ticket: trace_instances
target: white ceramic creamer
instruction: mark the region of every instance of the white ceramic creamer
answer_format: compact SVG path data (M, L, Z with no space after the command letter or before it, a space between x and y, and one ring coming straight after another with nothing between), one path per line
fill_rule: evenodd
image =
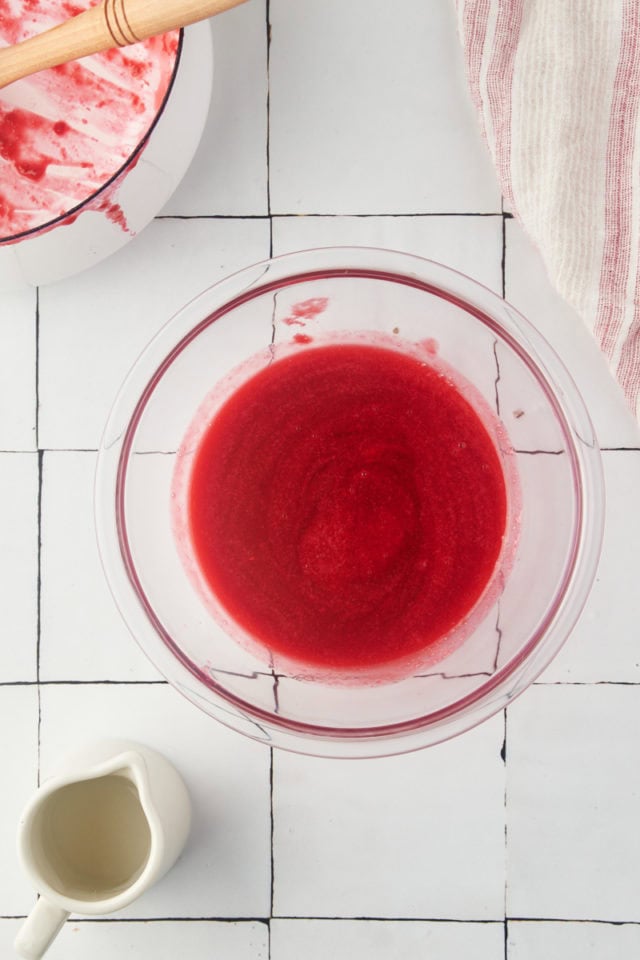
M136 743L113 740L91 744L68 758L57 775L43 784L28 803L18 826L18 855L40 898L18 933L14 946L19 955L30 960L37 960L43 955L71 913L95 916L120 910L141 895L173 865L185 845L191 821L190 801L184 782L173 766L159 753Z

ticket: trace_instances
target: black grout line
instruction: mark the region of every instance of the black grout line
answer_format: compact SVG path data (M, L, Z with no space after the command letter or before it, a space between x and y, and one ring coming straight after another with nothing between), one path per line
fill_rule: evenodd
M273 216L277 218L298 218L302 217L313 218L356 218L360 219L375 218L379 219L383 218L390 219L396 218L413 219L443 217L460 218L471 217L488 218L511 217L507 214L502 215L500 211L477 212L441 211L426 211L422 212L405 212L351 213L347 212L341 213L284 213L273 212Z
M531 450L514 448L513 452L517 454L528 455L549 455L556 456L565 454L567 452L564 450L553 450L535 449Z
M313 916L279 915L273 919L281 920L344 921L357 921L379 923L399 922L408 924L414 923L457 924L505 926L512 922L584 924L588 923L612 926L640 926L640 920L609 920L584 918L538 917L516 917L508 916L504 919L463 919L451 917L432 917L428 916L412 917L387 916L383 917L362 915L358 916L343 915L327 916Z
M504 815L504 912L505 916L504 923L504 960L508 960L508 924L507 913L508 891L508 824L507 815L508 799L507 776L508 740L508 713L506 707L503 711L503 719L504 729L503 742L501 750L501 756L504 766L504 791L503 795Z
M151 680L83 679L67 679L45 680L30 680L0 681L0 687L37 686L55 686L74 685L78 686L105 685L124 686L149 685L161 685L168 686L169 682L163 679ZM574 687L619 686L640 686L640 679L638 680L571 681L534 681L531 687L555 686ZM461 677L492 676L491 672L483 672L464 675L425 674L418 677L438 676L444 679L457 679ZM276 679L283 675L273 674Z
M640 681L609 681L606 680L602 681L535 681L531 686L537 687L546 686L586 686L584 687L605 685L608 686L640 686Z
M274 748L270 746L269 790L270 828L270 917L272 918L274 914L274 888L275 884L274 865Z
M271 181L270 158L270 102L271 98L270 87L271 30L270 4L270 0L266 0L265 5L266 53L266 168L267 180L266 184L267 204L267 210L269 218L269 257L273 257L273 225L271 201Z
M494 381L494 401L498 417L500 417L501 411L500 406L499 385L501 377L501 371L499 359L497 351L497 340L493 340L493 352L496 371L496 375Z
M328 219L333 218L379 219L384 218L388 219L399 218L407 219L412 218L457 217L461 218L470 217L511 219L512 215L498 211L480 212L439 211L411 212L379 212L375 213L335 212L279 212L271 210L270 201L270 191L268 182L267 196L268 210L266 214L247 215L243 214L169 214L156 216L154 220L176 220L180 221L199 220L265 220L270 216L281 219L320 218Z
M266 95L266 155L267 177L267 209L269 216L269 258L273 257L274 248L273 239L273 220L271 202L270 128L270 65L272 32L270 10L270 0L266 0L265 5L267 90ZM270 840L270 870L269 919L267 925L267 958L271 960L272 953L271 938L271 920L273 916L274 896L274 813L273 790L274 766L274 752L273 747L269 747L269 818ZM273 303L271 341L271 350L274 344L276 329L275 323L276 293L273 294Z
M89 453L98 454L98 448L81 448L71 447L67 448L51 447L43 447L41 448L44 452L51 453Z
M277 915L276 920L307 920L332 922L337 921L356 921L378 923L398 922L403 923L449 923L483 925L500 925L504 922L500 919L467 919L423 916L419 917L384 916L362 915L333 915L329 916L289 915Z
M58 453L91 453L95 454L99 452L97 448L63 447L38 447L38 450L30 449L12 449L0 448L0 454L15 454L20 455L29 454L33 454L37 452ZM603 446L599 447L601 452L640 452L640 446L628 446L610 447ZM515 449L514 452L520 454L532 455L539 454L560 455L566 452L562 450L535 450ZM153 454L173 455L176 451L137 451L138 455Z
M601 452L640 452L640 446L621 446L617 447L601 447L599 448Z
M506 220L507 218L503 210L502 216L501 261L501 295L504 300L506 296Z
M162 221L197 221L210 220L233 221L263 221L268 219L269 213L251 215L247 214L174 214L156 215L153 220Z
M497 639L495 654L491 676L497 672L500 658L501 648L503 637L503 631L500 623L501 609L499 599L496 605L497 609L495 625L495 631ZM504 586L504 575L501 573L499 577L500 583Z
M261 916L235 916L231 917L225 916L198 916L128 917L77 916L74 915L70 922L74 924L94 923L101 924L127 924L138 923L147 924L156 922L160 923L181 922L196 923L200 922L235 923L260 923L269 926L269 918ZM21 919L10 917L0 917L0 919Z
M640 926L640 920L609 920L590 918L578 918L546 917L531 917L511 916L507 918L509 922L546 923L557 923L596 924L612 926Z
M33 681L0 681L0 687L27 686L76 686L107 685L124 686L147 685L160 685L169 686L168 681L163 679L155 680L116 680L112 679L90 680L77 679L45 680L40 679Z
M40 666L41 650L41 610L42 592L41 588L42 560L42 498L44 463L44 452L39 450L38 457L37 520L37 552L36 569L37 573L36 594L36 674L37 696L37 786L40 787L42 709L41 698Z
M39 446L35 449L25 449L21 450L15 449L0 449L0 454L33 454L38 452L57 453L98 453L98 448L77 448L73 447L69 448L47 447Z
M34 375L35 381L35 409L34 413L35 433L35 442L36 450L40 448L39 436L40 430L39 426L40 410L40 311L40 288L36 287L35 329L35 371Z
M501 198L501 265L500 269L501 273L501 293L503 300L505 296L505 260L506 240L504 210L504 198ZM497 351L497 339L493 340L493 352L496 371L496 376L494 382L494 401L498 417L500 417L500 408L499 383L501 376L500 364Z
M394 923L413 924L422 923L496 926L503 925L506 930L509 923L549 924L596 924L602 926L622 927L627 926L640 927L640 920L610 920L595 918L535 917L508 916L504 919L467 919L423 916L419 917L334 915L330 916L295 915L279 915L273 919L291 921L333 922L338 921L380 923ZM262 916L208 916L118 917L106 917L74 916L71 922L75 924L108 924L193 923L261 923L270 929L270 918ZM0 915L0 920L25 920L27 915Z
M41 691L39 683L37 689L37 770L36 783L37 787L40 787L41 779L41 731L42 721L41 698Z
M41 771L41 744L42 710L40 675L41 637L41 600L42 596L41 585L42 563L42 498L44 459L44 454L40 447L40 288L36 286L35 323L35 371L34 375L35 399L34 419L35 423L35 442L38 461L37 498L36 508L37 524L36 590L36 678L37 700L37 716L36 785L40 787Z
M269 928L269 917L242 916L232 917L223 916L111 917L74 916L71 922L75 924L100 924L169 923L173 922L188 923L214 922L219 923L261 923ZM423 917L331 916L310 916L282 915L275 918L281 920L325 922L346 921L380 923L398 922L410 924L420 923L487 925L503 925L506 921L498 920ZM626 926L640 926L640 920L615 920L549 917L507 917L506 922L541 924L555 923L570 924L594 924L617 927ZM25 920L27 915L0 915L0 920Z

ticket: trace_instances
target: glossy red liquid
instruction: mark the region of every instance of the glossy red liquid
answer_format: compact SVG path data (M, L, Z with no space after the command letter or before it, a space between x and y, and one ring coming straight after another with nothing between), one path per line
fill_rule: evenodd
M472 610L494 573L505 533L507 498L504 475L496 449L483 423L455 386L433 367L412 356L386 348L356 345L311 347L273 363L239 387L223 405L202 436L193 464L188 491L188 527L196 562L208 586L222 606L277 666L279 658L332 673L364 671L407 660L417 662Z

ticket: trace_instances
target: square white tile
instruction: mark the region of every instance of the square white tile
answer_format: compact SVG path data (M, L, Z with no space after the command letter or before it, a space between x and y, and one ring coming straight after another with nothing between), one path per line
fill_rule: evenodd
M557 958L564 960L629 960L640 955L640 925L619 925L583 922L521 922L515 921L508 924L508 960L551 960Z
M101 566L96 539L93 506L93 484L97 454L90 452L46 451L43 458L41 539L41 613L40 676L42 680L159 680L160 675L138 646L129 632L112 598Z
M182 182L163 210L162 215L255 215L268 213L267 182L267 29L265 0L253 0L212 19L214 66L212 101L202 140L190 167Z
M640 517L637 500L640 483L640 450L608 451L603 452L606 495L605 531L601 559L592 590L579 621L565 645L540 678L540 682L592 682L607 681L640 682L640 654L637 625L640 621L640 596L637 589L637 572L640 567Z
M498 216L477 217L473 216L357 217L275 217L273 221L273 247L275 255L324 246L369 246L401 251L440 262L470 276L500 295L502 284L502 218Z
M606 447L631 446L640 447L640 434L637 423L626 405L620 389L609 372L604 358L595 340L580 317L563 301L550 282L542 259L515 220L508 220L506 224L505 281L506 299L532 322L555 349L575 381L582 395L592 420L599 443Z
M498 185L467 90L454 7L448 3L426 4L421 0L403 0L390 6L377 0L307 0L272 0L270 7L272 38L270 53L270 183L272 213L345 213L499 212L501 201Z
M566 686L534 686L507 710L507 912L512 917L640 922L640 835L637 829L640 776L640 686Z
M192 960L212 960L215 956L228 960L268 960L268 929L266 924L248 921L232 922L198 921L118 922L79 921L73 917L68 920L46 955L48 960L111 960L115 957L124 957L139 960L175 960L182 957ZM16 920L1 920L0 925L0 944L4 958L12 956L12 945L20 925Z
M464 736L425 751L405 756L352 763L274 754L274 912L276 916L355 917L443 919L499 919L504 917L504 767L500 754L503 738L502 716L497 716Z
M472 957L477 960L501 960L504 946L503 923L432 923L420 921L399 921L276 919L271 922L271 960L325 960L330 957L334 960L424 960L460 960Z
M168 685L120 685L45 686L42 691L41 763L43 777L54 774L56 763L69 751L89 741L110 738L133 740L147 745L166 755L180 771L190 792L193 808L193 825L187 846L175 866L156 886L116 916L134 918L172 917L177 918L257 918L269 916L270 892L270 752L263 746L230 731L197 709Z
M35 901L35 894L18 861L16 850L16 838L19 819L24 808L37 786L37 757L38 699L36 686L0 687L0 728L3 732L2 749L3 776L0 794L0 895L0 916L19 916L29 912Z
M36 289L0 295L0 450L33 450L36 446L36 331L37 297Z
M0 607L3 625L0 649L0 681L27 681L36 679L38 548L38 457L36 453L0 453Z
M97 448L116 392L135 359L153 335L186 302L224 276L269 255L269 225L267 220L167 220L156 220L127 247L103 263L78 276L40 290L40 444L46 448Z

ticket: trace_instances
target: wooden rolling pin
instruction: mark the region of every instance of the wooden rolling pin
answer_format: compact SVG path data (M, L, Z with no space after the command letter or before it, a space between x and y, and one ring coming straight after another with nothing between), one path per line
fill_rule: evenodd
M117 46L122 47L213 16L246 1L244 0L103 0L99 4L67 20L59 25L14 45L0 49L0 88L39 71Z

